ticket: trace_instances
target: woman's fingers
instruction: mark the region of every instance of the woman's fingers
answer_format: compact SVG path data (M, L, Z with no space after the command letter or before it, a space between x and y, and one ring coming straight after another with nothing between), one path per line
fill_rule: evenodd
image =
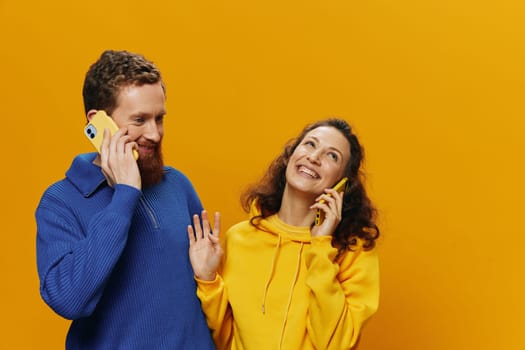
M201 215L202 219L202 226L203 226L202 230L203 237L205 232L207 236L209 232L210 234L210 226L208 216L208 214L206 210L203 210Z
M214 216L214 228L212 232L211 227L209 220L208 214L206 210L203 210L200 219L198 214L193 215L193 228L190 224L188 227L188 233L190 236L190 240L192 239L198 241L203 238L208 237L212 240L213 243L217 243L219 241L220 227L220 213L216 212Z
M214 237L218 238L220 234L220 225L221 221L220 216L220 212L215 212L214 217L214 228L213 233L212 231Z
M188 225L187 227L187 231L190 244L191 247L195 242L196 239L194 231L192 225Z
M323 216L325 217L325 221L330 218L334 218L335 222L339 222L341 218L342 208L342 200L343 194L342 192L338 192L332 189L326 189L325 192L316 198L316 202L310 207L313 209L317 209L323 212Z
M195 214L193 217L193 221L195 234L195 238L197 241L202 238L202 230L200 222L200 219L198 214Z

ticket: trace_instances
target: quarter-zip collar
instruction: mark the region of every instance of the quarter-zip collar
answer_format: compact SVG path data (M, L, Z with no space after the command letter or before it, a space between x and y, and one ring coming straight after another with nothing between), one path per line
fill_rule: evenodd
M75 157L71 166L66 173L66 177L79 191L85 197L91 196L100 186L106 182L106 179L102 172L100 167L92 163L98 154L96 153L87 153L85 154L81 154Z

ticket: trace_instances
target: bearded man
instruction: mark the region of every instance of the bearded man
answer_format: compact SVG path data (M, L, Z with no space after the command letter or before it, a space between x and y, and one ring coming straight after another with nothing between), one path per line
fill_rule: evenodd
M187 227L191 222L192 215L202 211L202 205L189 179L179 171L163 164L161 146L164 133L163 123L166 112L166 89L159 71L156 66L141 55L123 51L108 50L90 67L86 75L83 88L85 112L88 122L99 111L105 111L120 128L113 136L105 129L100 153L81 154L75 157L64 179L53 184L44 192L36 211L37 233L37 262L42 299L58 314L72 321L66 340L66 349L215 349L196 292L196 286L188 255ZM133 153L139 153L136 161Z

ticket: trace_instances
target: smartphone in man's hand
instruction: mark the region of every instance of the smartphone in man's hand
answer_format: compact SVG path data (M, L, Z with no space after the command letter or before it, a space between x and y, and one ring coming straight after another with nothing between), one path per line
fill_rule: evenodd
M85 127L84 132L85 136L89 139L99 153L103 138L104 129L108 128L112 136L118 129L118 127L112 119L104 111L100 110L93 117ZM138 159L138 152L134 148L133 155L135 159Z

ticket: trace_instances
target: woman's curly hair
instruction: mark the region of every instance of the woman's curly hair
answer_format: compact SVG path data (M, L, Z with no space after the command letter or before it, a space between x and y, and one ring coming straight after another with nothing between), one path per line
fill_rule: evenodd
M343 204L342 219L332 236L332 245L337 248L339 255L357 245L361 239L363 249L368 250L374 248L376 240L379 236L379 227L375 224L377 212L367 195L364 185L364 174L361 168L364 158L364 150L350 126L346 121L341 119L332 118L313 123L306 126L297 138L290 140L286 145L283 151L270 165L266 173L259 182L249 187L241 196L241 202L245 211L249 212L251 204L255 201L262 214L251 219L251 223L256 226L258 220L273 215L279 211L286 182L286 168L291 155L302 141L307 133L319 127L326 126L335 128L341 132L349 142L350 148L350 159L345 170L345 175L350 179L343 197Z

